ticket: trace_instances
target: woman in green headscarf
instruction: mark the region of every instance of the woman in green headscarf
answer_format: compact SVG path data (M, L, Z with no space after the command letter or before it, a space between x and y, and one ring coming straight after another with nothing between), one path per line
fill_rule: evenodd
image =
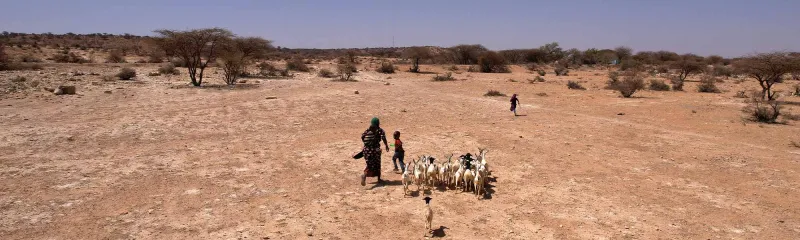
M367 165L361 178L361 185L365 186L366 177L378 177L378 183L383 183L380 177L381 171L381 154L380 141L382 140L386 148L387 153L389 151L389 147L386 138L384 130L380 128L380 124L378 117L372 118L370 127L362 134L361 139L364 144L363 153Z

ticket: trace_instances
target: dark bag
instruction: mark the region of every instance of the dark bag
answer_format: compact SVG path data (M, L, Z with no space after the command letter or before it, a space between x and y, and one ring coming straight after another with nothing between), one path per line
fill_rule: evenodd
M364 157L363 151L360 151L360 152L354 155L353 158L355 159L359 159Z

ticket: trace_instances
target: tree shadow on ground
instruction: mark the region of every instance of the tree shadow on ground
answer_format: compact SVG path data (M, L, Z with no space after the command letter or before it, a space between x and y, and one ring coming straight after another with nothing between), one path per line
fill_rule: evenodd
M216 84L206 84L199 87L194 86L190 84L185 85L173 86L170 88L177 89L203 89L226 90L248 90L260 88L258 84L238 84L234 85Z

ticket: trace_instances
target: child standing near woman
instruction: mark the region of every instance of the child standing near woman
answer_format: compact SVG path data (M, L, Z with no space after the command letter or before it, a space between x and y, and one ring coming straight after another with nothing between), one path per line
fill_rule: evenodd
M400 132L396 130L393 134L393 135L395 142L394 144L395 150L392 160L394 165L394 171L398 171L398 170L397 160L399 160L401 171L402 172L406 171L405 170L404 155L404 151L403 147L402 142L400 139Z

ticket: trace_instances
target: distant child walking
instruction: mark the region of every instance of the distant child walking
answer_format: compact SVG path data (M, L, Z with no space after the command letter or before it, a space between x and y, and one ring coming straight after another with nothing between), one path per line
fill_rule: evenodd
M510 111L514 112L514 115L517 116L518 116L517 112L516 111L517 103L518 105L519 101L517 97L517 94L513 94L510 101L511 102L511 106Z
M400 172L405 172L404 155L404 151L403 147L402 142L400 139L400 132L396 130L393 134L393 136L395 140L394 146L395 148L395 152L392 158L392 159L394 166L394 171L398 170L397 160L399 160L401 170L403 170Z

